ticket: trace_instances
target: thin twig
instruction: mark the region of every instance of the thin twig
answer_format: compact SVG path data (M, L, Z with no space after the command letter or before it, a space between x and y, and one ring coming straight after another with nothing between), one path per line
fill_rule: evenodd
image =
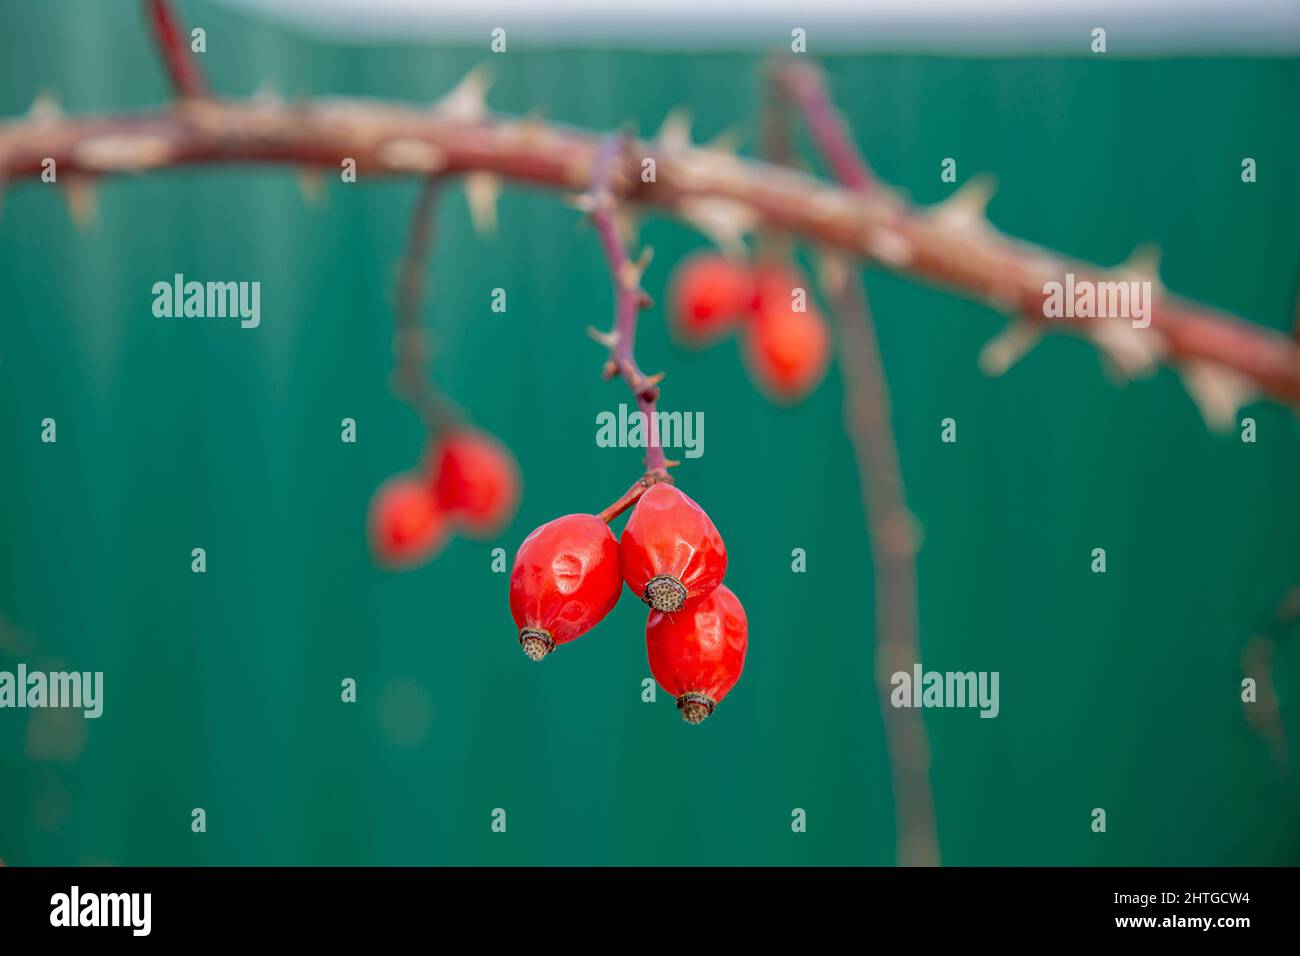
M790 113L791 102L786 83L782 81L780 60L773 60L764 65L763 100L760 120L762 151L763 158L777 166L785 168L795 168L800 161L793 144ZM788 232L761 227L755 244L754 259L761 261L789 262L793 255L793 242Z
M891 420L889 388L862 279L848 263L838 262L826 270L831 280L825 283L841 331L840 358L845 386L845 425L855 452L873 558L876 634L874 668L887 742L895 807L896 859L900 865L939 865L940 857L930 777L930 749L925 725L919 710L891 706L892 675L920 663L914 521L906 503L905 487ZM815 69L791 64L776 74L776 85L786 85L819 151L842 184L863 195L871 194L876 181Z
M663 482L672 482L671 476L666 472L648 473L640 478L618 499L598 514L601 519L608 524L636 503L646 490L655 484Z
M203 97L208 95L208 88L188 45L186 33L181 26L169 0L146 0L146 11L151 24L156 42L175 91L182 97Z
M920 663L915 526L907 505L895 438L891 426L888 387L860 275L845 275L840 289L828 289L841 332L839 356L845 384L845 419L856 457L873 558L876 634L874 669L891 766L897 835L896 858L900 865L939 865L940 858L930 777L930 748L921 710L891 705L892 675Z
M437 204L441 182L439 176L426 179L417 198L410 221L406 250L399 270L394 341L394 388L420 415L431 435L455 427L459 417L440 391L433 385L429 375L429 351L427 335L421 324L420 313L426 282L427 261L434 239Z
M600 140L593 135L532 119L466 118L453 112L375 101L324 100L282 104L264 101L190 101L184 109L131 115L78 118L41 115L0 124L0 181L37 177L49 158L63 174L105 175L208 163L276 163L337 169L345 158L355 159L360 176L487 172L523 183L580 193L587 188ZM945 204L927 209L913 209L880 185L866 198L796 171L696 149L668 150L638 141L628 151L657 162L656 183L633 181L623 200L652 204L682 216L686 207L712 202L749 209L766 225L879 264L896 273L947 288L1023 317L1039 329L1080 335L1103 347L1098 331L1099 320L1044 316L1044 279L1073 272L1079 280L1105 281L1114 271L1070 261L1050 250L1013 240ZM1231 374L1279 403L1300 404L1300 346L1288 336L1168 295L1159 295L1151 306L1150 341L1159 345L1155 360L1190 370L1208 368Z
M798 105L810 133L831 170L833 177L848 189L866 195L875 188L875 176L854 142L842 114L837 110L828 94L821 71L812 65L787 60L774 69L774 85L787 90Z
M1300 624L1300 584L1288 590L1269 622L1249 640L1241 655L1241 667L1244 675L1256 681L1256 696L1253 702L1243 701L1243 712L1248 725L1268 742L1273 759L1284 776L1289 773L1289 745L1273 674L1277 647Z
M1295 300L1292 334L1297 343L1300 343L1300 281L1298 279Z
M659 439L656 411L661 376L646 377L637 363L634 351L638 314L651 303L639 282L649 260L649 250L644 251L639 261L633 263L624 246L616 219L620 172L628 155L626 136L610 136L601 145L591 169L590 189L583 199L598 236L615 287L615 323L611 333L597 333L595 337L610 348L604 372L607 378L621 377L633 395L639 411L645 416L648 438L646 450L644 476L602 514L607 522L634 502L651 484L668 479L668 462Z

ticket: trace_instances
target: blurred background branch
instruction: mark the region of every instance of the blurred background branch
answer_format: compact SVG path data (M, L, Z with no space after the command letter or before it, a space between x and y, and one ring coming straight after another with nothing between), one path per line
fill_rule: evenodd
M626 197L684 216L692 203L721 202L749 209L762 224L876 263L886 269L983 301L1040 330L1076 334L1088 339L1121 370L1134 377L1149 373L1157 362L1181 367L1188 387L1214 428L1225 428L1239 407L1257 394L1292 406L1300 402L1300 345L1286 335L1169 295L1156 295L1149 328L1131 331L1124 320L1045 317L1044 281L1073 273L1079 281L1111 281L1120 276L1155 278L1145 259L1114 271L1071 261L1048 249L1008 239L992 228L983 211L989 196L977 179L944 203L928 209L911 208L883 187L864 197L809 176L706 149L665 150L636 141L628 149L657 163L657 181L635 184ZM338 100L297 102L193 100L177 110L117 116L69 117L48 111L0 124L0 179L10 181L38 176L50 159L69 180L207 163L279 163L336 169L345 158L354 158L360 176L489 173L528 184L575 192L585 191L601 137L532 119L493 118L468 110L459 96L431 110L392 103Z

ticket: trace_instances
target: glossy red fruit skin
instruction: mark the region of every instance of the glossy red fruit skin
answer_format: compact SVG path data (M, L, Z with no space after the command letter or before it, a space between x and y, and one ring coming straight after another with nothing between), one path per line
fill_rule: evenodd
M552 520L531 532L518 549L510 580L510 608L523 642L523 633L526 629L543 633L547 644L544 653L587 632L612 610L621 594L622 580L618 544L607 524L597 516L588 514L571 514Z
M714 254L698 254L683 261L676 269L671 294L673 327L680 341L689 345L705 345L724 335L752 310L754 297L754 276L748 266Z
M445 514L438 506L425 483L414 476L398 475L389 479L376 490L371 500L368 519L368 531L373 553L380 563L391 566L411 566L432 557L446 541L449 523Z
M727 565L727 553L722 537L704 510L674 485L660 482L647 489L638 501L619 540L624 580L636 596L658 610L670 611L680 607L682 602L707 595L723 581ZM647 597L646 588L654 579L672 578L685 590L674 604L656 605Z
M651 612L647 624L647 654L652 674L663 689L677 698L684 717L692 723L699 723L730 692L742 674L747 650L748 624L744 609L736 595L725 585L720 585L707 596L690 602L678 613Z
M488 434L474 429L461 429L444 436L434 448L430 464L432 493L441 507L454 515L467 537L492 538L513 519L520 497L520 472L515 458L502 442Z

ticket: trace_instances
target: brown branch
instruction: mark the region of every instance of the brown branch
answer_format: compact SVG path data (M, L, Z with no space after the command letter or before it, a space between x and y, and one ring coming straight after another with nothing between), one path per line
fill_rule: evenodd
M1300 344L1300 280L1298 280L1293 317L1292 337Z
M892 675L920 662L915 522L908 508L896 441L892 428L889 389L862 277L846 262L830 260L825 284L841 331L839 355L845 388L844 406L845 424L856 458L873 559L876 635L874 668L887 743L895 809L896 861L903 866L939 865L940 856L931 783L928 734L920 711L891 705ZM828 94L819 70L789 62L774 72L772 85L788 90L819 152L843 184L862 196L875 190L875 178Z
M399 271L394 339L395 364L393 382L394 390L418 412L431 435L454 427L460 417L439 390L434 387L429 378L429 350L427 336L420 322L420 307L424 296L427 261L433 242L440 178L432 175L424 182L412 213L406 249Z
M181 97L203 97L208 95L208 88L188 46L186 34L174 12L170 0L145 0L146 12L152 28L156 44L166 67L174 89Z
M1242 653L1240 662L1243 675L1256 679L1256 699L1252 702L1242 702L1243 714L1248 725L1268 743L1274 760L1283 775L1289 773L1289 745L1273 673L1277 647L1300 622L1300 584L1288 590L1269 622L1249 640Z
M600 141L591 134L530 119L469 118L449 110L432 110L377 101L327 100L293 103L186 100L179 109L133 115L78 118L40 115L0 124L0 180L36 177L47 157L55 160L61 173L99 175L217 163L275 163L337 168L345 157L355 158L361 176L488 172L527 184L577 192L586 190ZM713 200L753 210L763 224L875 262L896 273L941 286L1024 317L1037 328L1095 337L1103 321L1044 317L1044 280L1072 272L1080 279L1106 279L1106 271L1000 235L986 222L946 203L929 209L913 209L880 186L865 198L807 175L706 150L664 150L640 141L628 147L637 156L656 159L656 183L633 182L623 199L651 204L681 214L684 205ZM1300 405L1300 346L1288 336L1164 294L1153 302L1151 332L1160 345L1157 358L1168 364L1227 371L1276 401Z
M781 81L781 62L774 59L764 66L763 100L760 118L760 131L762 155L768 162L783 168L796 168L800 162L794 147L790 116L791 102L787 85ZM787 262L793 257L793 242L789 233L761 227L754 248L754 259Z
M622 136L609 136L601 145L591 168L590 188L579 204L588 211L598 236L615 287L615 324L610 333L593 332L593 336L610 348L604 371L606 379L622 378L634 397L639 411L645 416L648 438L646 450L644 475L618 500L600 514L607 523L632 505L649 486L660 481L669 480L667 459L659 439L656 412L660 376L646 377L637 363L634 352L638 313L651 303L639 282L649 261L650 249L645 249L638 263L631 260L621 239L617 217L617 206L621 183L620 175L627 155L628 140Z
M787 90L799 107L804 121L821 154L826 160L835 179L849 189L862 194L869 194L875 187L875 176L854 143L844 120L828 95L821 71L810 65L787 60L773 71L774 85Z
M839 355L845 386L844 413L859 472L873 559L876 633L874 668L891 765L897 837L896 861L904 866L939 865L940 857L930 779L930 752L927 732L920 710L894 707L891 702L892 675L900 671L910 672L919 659L915 523L907 505L895 438L892 430L888 387L861 276L845 273L828 289L841 332Z

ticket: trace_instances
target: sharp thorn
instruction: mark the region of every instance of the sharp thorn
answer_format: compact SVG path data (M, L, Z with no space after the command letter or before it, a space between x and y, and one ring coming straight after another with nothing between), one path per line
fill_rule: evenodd
M606 332L599 330L592 326L587 326L586 330L588 335L596 342L612 350L618 343L618 336L616 332Z
M487 115L486 96L492 81L488 68L480 65L470 70L455 87L434 104L434 111L445 118L470 122L480 121Z
M1208 428L1217 432L1229 432L1236 424L1236 417L1239 410L1254 399L1255 390L1252 382L1239 374L1223 367L1203 362L1195 362L1183 369L1182 376L1188 391L1199 409Z
M475 232L482 237L494 235L497 229L497 205L501 190L499 178L489 173L474 173L465 176L465 192Z
M93 225L97 218L97 208L95 188L92 180L84 176L69 176L64 182L64 195L72 222L79 229L86 229Z
M1014 320L997 335L986 343L979 354L978 363L982 372L991 377L997 377L1003 375L1031 350L1043 336L1041 330L1026 320Z
M955 228L972 229L987 227L986 209L997 189L996 178L989 174L982 173L971 178L949 197L932 208L931 215L937 220L950 225Z
M311 168L305 168L299 173L298 184L300 193L305 203L310 207L317 207L321 205L325 197L325 182L323 173L319 169Z
M588 215L595 211L596 207L596 202L593 196L588 193L582 193L580 194L572 194L565 197L566 204L578 211Z
M686 108L679 106L669 111L662 123L656 135L656 141L665 151L670 152L689 150L692 146L690 134L692 122L689 112Z
M59 100L56 95L48 91L40 91L34 98L29 108L28 113L29 118L38 123L55 122L63 116Z

